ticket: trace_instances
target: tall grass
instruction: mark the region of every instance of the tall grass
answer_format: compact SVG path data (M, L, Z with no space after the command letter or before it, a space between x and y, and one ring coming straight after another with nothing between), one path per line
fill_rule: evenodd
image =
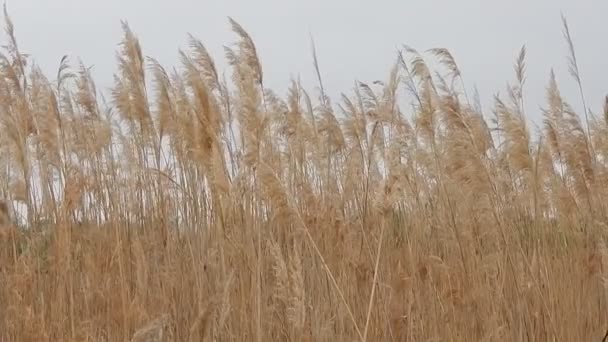
M179 52L180 65L169 68L146 56L135 33L124 23L113 88L107 99L98 91L87 66L62 58L56 75L49 78L19 49L13 24L5 15L8 43L0 58L0 136L1 194L8 204L0 209L0 341L265 341L274 340L297 341L600 341L608 326L606 229L608 225L608 115L585 115L585 124L560 93L555 73L549 76L542 126L534 132L524 112L525 46L515 60L515 77L504 96L495 96L492 114L482 112L478 100L467 95L461 73L451 52L440 48L422 52L404 46L385 82L359 83L336 103L325 94L319 60L312 57L319 85L308 91L295 79L283 95L265 88L264 74L253 39L235 20L229 20L237 42L225 50L231 77L224 77L202 42L191 36L188 48ZM581 93L583 89L569 30L563 21L571 55L569 61ZM9 211L17 225L4 218Z

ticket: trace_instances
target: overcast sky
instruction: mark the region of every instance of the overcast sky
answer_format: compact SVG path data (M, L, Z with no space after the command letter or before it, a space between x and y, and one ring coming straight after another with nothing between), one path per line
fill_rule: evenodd
M186 48L188 32L201 39L220 65L225 66L222 46L235 42L236 37L230 30L227 17L231 16L247 30L255 41L264 69L266 85L283 95L291 77L299 75L308 89L315 86L310 44L310 33L314 36L326 88L333 98L343 92L350 93L355 79L365 82L385 79L399 47L405 43L421 51L433 47L444 47L450 49L462 69L467 87L478 86L484 106L491 104L494 92L504 92L506 82L514 80L513 63L521 45L526 44L528 52L527 108L535 121L539 118L538 107L544 102L544 91L551 67L555 69L562 92L577 109L581 107L576 85L568 75L566 58L567 50L562 34L561 12L567 17L573 37L588 103L599 114L604 96L608 93L608 26L606 20L608 0L518 0L502 1L480 0L435 1L345 0L172 0L5 0L16 27L16 33L22 50L32 55L51 78L55 73L60 59L65 53L81 59L88 65L92 65L99 88L108 89L116 65L115 52L121 37L120 19L125 19L140 39L145 54L156 58L166 66L176 66L178 48Z

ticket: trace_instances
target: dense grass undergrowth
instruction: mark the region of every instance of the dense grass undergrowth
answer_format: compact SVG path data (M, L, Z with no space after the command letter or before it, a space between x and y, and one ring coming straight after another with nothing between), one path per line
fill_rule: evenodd
M98 92L87 67L64 58L52 80L43 74L18 47L14 26L6 14L7 45L0 59L0 192L8 205L0 221L0 341L600 341L608 327L606 228L608 224L608 113L590 113L582 96L585 113L578 115L560 94L555 75L550 74L541 128L533 132L524 112L525 48L515 62L516 73L504 97L496 96L492 113L483 113L478 99L464 90L462 76L450 52L440 48L422 53L404 46L385 82L362 83L338 101L326 97L316 54L313 60L319 86L309 92L295 79L283 96L267 89L253 40L240 25L230 20L238 42L224 51L231 69L225 78L201 42L190 36L190 47L180 52L181 64L167 68L144 56L139 41L125 22L113 89L107 98ZM574 80L584 92L566 20L563 31L570 48L569 62Z

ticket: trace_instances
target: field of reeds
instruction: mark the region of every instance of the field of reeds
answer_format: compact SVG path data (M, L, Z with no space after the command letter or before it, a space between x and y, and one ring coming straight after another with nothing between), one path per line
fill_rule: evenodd
M113 86L109 94L98 90L86 65L64 57L55 75L45 75L18 46L14 27L5 11L6 42L0 58L0 197L5 205L0 205L0 341L601 341L608 327L608 246L608 113L594 113L587 107L604 99L585 99L574 48L565 19L562 33L571 50L565 59L582 97L568 100L585 109L578 114L561 94L553 72L548 78L541 124L534 126L525 111L525 47L514 62L515 73L504 95L496 96L491 110L483 110L477 95L464 90L463 76L450 52L441 48L420 52L406 46L396 56L392 70L382 82L360 83L339 99L329 99L323 87L322 70L313 49L311 61L319 85L307 90L295 79L288 88L276 91L265 88L264 75L252 38L237 22L229 20L237 42L224 50L230 69L221 72L201 41L192 36L178 66L164 66L146 56L134 32L124 23Z

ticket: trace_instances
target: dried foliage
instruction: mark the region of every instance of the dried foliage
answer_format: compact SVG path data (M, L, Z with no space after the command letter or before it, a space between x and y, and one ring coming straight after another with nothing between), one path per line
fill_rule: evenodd
M515 61L515 83L494 97L493 119L486 119L477 93L471 102L454 55L441 47L422 52L405 46L385 81L360 82L335 105L325 92L319 60L313 45L312 61L319 88L308 92L298 80L293 80L284 98L264 87L262 64L251 35L234 20L228 20L238 42L224 49L231 77L226 78L202 42L190 35L187 49L179 51L180 66L169 68L146 56L136 35L125 21L110 101L106 102L83 62L73 66L67 56L61 59L55 80L49 80L18 47L15 27L4 11L8 41L0 57L0 305L0 341L384 341L509 341L513 340L600 341L608 321L606 229L608 225L608 96L602 118L583 122L560 93L555 73L551 73L540 132L532 132L525 111L526 47L522 47ZM564 19L564 32L569 50L568 65L582 94L581 76L570 31ZM432 69L434 58L443 72Z

